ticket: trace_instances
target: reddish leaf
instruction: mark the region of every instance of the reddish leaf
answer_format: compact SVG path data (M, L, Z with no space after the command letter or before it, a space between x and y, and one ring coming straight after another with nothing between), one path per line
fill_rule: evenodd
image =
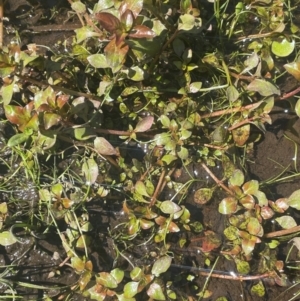
M132 28L134 20L134 16L131 10L126 10L121 16L121 20L122 24L125 28L126 32L130 31L131 27Z
M113 15L109 13L104 12L100 12L95 14L96 19L97 19L102 27L111 34L114 34L116 30L122 28L121 23L118 19L118 18Z
M201 238L202 243L201 250L204 252L209 252L219 247L222 243L221 239L219 237L215 232L209 230L205 232L205 237Z
M154 38L156 35L150 28L144 25L138 25L134 26L130 33L128 35L129 37L134 38Z
M250 135L250 125L248 124L242 126L232 130L232 133L233 139L238 146L243 146L246 142L248 139Z
M129 49L129 46L124 44L122 41L121 44L119 39L117 44L117 42L116 38L113 38L105 48L104 51L106 56L107 62L113 73L115 73L119 71L122 67L127 53Z
M12 123L18 125L18 126L24 124L28 122L30 117L30 114L26 112L26 111L23 107L19 106L5 105L7 106L4 106L6 118Z
M116 154L116 150L114 148L105 138L101 137L96 137L94 141L94 146L95 148L98 152L99 153L103 155L114 155Z
M137 132L144 132L150 129L153 123L154 119L154 117L152 116L148 116L146 117L140 121L138 123L136 126L134 131Z
M251 239L243 239L242 242L242 248L244 252L245 255L247 256L251 254L254 249L256 242L256 238L254 237L249 238Z
M180 229L177 225L177 224L171 221L168 227L169 232L173 233L174 232L179 232L180 230Z
M222 214L231 214L236 212L238 207L237 206L237 200L233 197L226 197L220 202L219 207L219 212Z
M239 202L243 207L249 210L253 209L255 204L255 201L252 195L246 195L240 199Z
M124 0L126 1L122 1L122 3L120 7L119 8L120 15L122 15L124 14L126 10L131 10L134 16L135 19L141 11L143 7L143 0Z
M260 213L263 219L266 219L264 220L272 218L274 216L274 212L270 207L266 206L265 206L261 208L261 213Z
M59 95L56 100L56 106L60 109L67 103L69 99L69 95Z

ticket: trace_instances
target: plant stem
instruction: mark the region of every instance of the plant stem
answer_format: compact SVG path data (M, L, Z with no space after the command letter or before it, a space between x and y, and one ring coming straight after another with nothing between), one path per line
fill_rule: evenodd
M151 199L151 201L149 205L151 207L155 204L157 197L161 190L161 187L163 183L164 178L165 178L166 171L164 168L159 179L159 181L157 185L154 193Z
M155 66L161 54L168 46L176 37L179 31L177 28L174 33L172 35L163 46L159 53L156 55L154 59L149 68L148 73L151 74L153 73L154 66Z
M243 275L222 271L215 270L215 271L207 269L194 267L189 267L181 265L172 264L171 267L181 268L186 269L197 272L198 271L201 276L217 278L225 279L229 280L246 281L251 281L260 279L269 278L274 276L274 272L267 272L263 274L255 275Z
M214 175L205 163L201 163L201 165L209 175L216 183L218 186L222 187L225 191L231 195L233 195L233 192L227 187Z
M286 235L293 234L299 232L300 232L300 225L294 227L293 228L281 230L268 233L263 236L266 238L271 238L278 237Z
M229 114L238 112L242 112L246 110L252 110L258 107L262 102L260 101L256 103L255 103L240 107L230 108L202 115L201 118L208 118L220 116L225 114ZM275 98L275 101L284 100L289 98L295 95L300 92L300 85L299 87L292 91L283 95L284 96L279 96Z
M41 87L44 86L48 87L49 86L55 91L59 92L63 92L66 94L81 97L85 97L92 100L97 100L101 102L104 100L96 95L84 93L62 87L60 86L52 85L44 81L39 81L27 76L24 76L19 74L16 76L23 80Z

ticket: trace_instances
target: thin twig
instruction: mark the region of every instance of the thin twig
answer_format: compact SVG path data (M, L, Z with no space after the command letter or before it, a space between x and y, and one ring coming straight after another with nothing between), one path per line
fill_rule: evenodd
M159 181L157 185L154 193L151 199L150 205L148 206L152 207L155 204L156 200L157 197L161 190L161 187L163 183L164 178L165 178L166 171L164 168L159 179Z
M212 172L205 163L201 163L202 166L209 175L216 183L217 185L221 187L227 192L231 195L233 195L233 192L220 181Z
M279 237L282 236L292 234L299 232L300 232L300 227L299 225L294 227L293 228L281 230L268 233L264 235L264 237L269 238Z

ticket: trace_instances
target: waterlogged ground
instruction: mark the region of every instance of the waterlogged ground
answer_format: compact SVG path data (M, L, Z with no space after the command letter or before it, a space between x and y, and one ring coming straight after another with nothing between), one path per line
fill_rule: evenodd
M215 261L219 254L212 252L207 255L202 252L203 242L195 232L184 237L188 243L182 248L178 248L178 241L183 238L181 232L170 235L170 251L173 255L172 264L165 278L173 281L172 288L177 294L177 300L187 300L187 296L195 296L196 291L194 283L201 287L207 285L207 290L213 293L205 299L213 301L220 297L225 297L230 301L300 300L300 298L291 299L300 290L298 286L292 287L293 281L298 279L297 273L291 270L286 271L288 278L286 282L287 286L279 286L274 280L267 277L261 279L266 289L264 296L260 297L250 289L257 282L235 277L237 273L234 262L220 257L212 273L208 263ZM44 234L35 232L34 227L25 233L17 224L15 230L21 240L8 247L0 246L0 263L2 274L0 274L0 295L7 294L8 286L25 300L42 300L45 293L54 300L60 300L62 290L66 297L72 290L72 284L75 284L79 277L65 260L68 256L61 244L61 240L51 227ZM148 245L142 238L139 245L128 243L122 255L118 254L117 248L125 248L121 245L114 245L111 231L117 227L122 227L122 221L127 220L121 205L125 197L122 193L115 191L111 198L107 200L96 198L87 204L87 208L93 229L91 245L88 250L95 272L109 271L113 268L117 267L130 271L132 265L151 265L159 255L165 252L162 244ZM289 104L283 103L282 106L276 106L271 115L273 123L267 126L267 132L254 145L252 152L248 154L243 165L246 174L254 180L267 181L279 175L286 169L296 170L300 168L299 158L300 152L298 148L300 128L299 119L291 112ZM64 30L60 21L68 16L68 1L42 1L12 0L5 3L5 13L9 17L12 28L5 36L5 42L9 41L16 35L12 30L19 29L22 46L32 42L58 51L63 51L72 40L72 32L68 29L79 24L76 18L71 18ZM189 173L201 181L190 186L185 203L191 214L191 220L202 224L206 229L214 232L222 242L226 222L225 217L218 212L219 201L225 196L220 192L216 193L211 201L205 205L199 205L194 202L194 192L205 185L214 185L213 181L200 164L190 164L187 170L179 165L173 180L184 183L190 179ZM19 183L12 183L10 192L0 192L0 202L15 200L15 211L22 216L22 211L35 210L38 205L39 196L36 188L24 178L19 179ZM280 197L286 197L299 188L299 178L292 178L285 182L280 182L266 186L269 195L274 200ZM67 153L67 159L57 155L56 162L62 173L65 167L69 167L72 172L76 173L76 166L70 166L73 158L77 156L77 151ZM288 240L268 256L274 256L284 261L291 245ZM135 145L127 151L129 157L143 161L144 150ZM8 139L11 135L11 128L1 125L1 138ZM258 270L259 264L254 257L250 262L252 275ZM0 179L8 176L5 164L0 164ZM66 300L89 300L76 293ZM10 160L11 154L2 150L1 155L3 160ZM20 286L18 282L40 285L40 288ZM221 165L211 169L217 176L222 174ZM299 259L294 248L289 256L291 260ZM61 14L51 16L54 5L59 8ZM173 190L165 189L165 199L172 197ZM45 168L45 174L41 175L42 183L47 184L47 168ZM283 80L282 91L288 92L287 81ZM228 155L243 158L242 152ZM17 170L19 162L15 162L15 170L9 171L12 173ZM45 166L55 164L51 161L45 161ZM117 171L112 170L111 175L116 175ZM300 221L300 216L295 216L296 221ZM269 232L277 230L276 225ZM37 14L44 17L36 18ZM77 183L72 183L74 189ZM5 117L2 110L1 117ZM62 226L61 231L65 230Z

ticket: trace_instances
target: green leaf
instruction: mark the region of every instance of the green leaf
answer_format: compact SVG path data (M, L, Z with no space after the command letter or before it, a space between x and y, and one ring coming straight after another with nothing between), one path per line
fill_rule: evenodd
M58 125L61 121L62 117L59 115L55 113L49 112L45 112L43 115L43 120L44 126L46 130L50 129L53 126Z
M124 289L124 296L127 298L131 298L135 296L138 292L139 282L129 282L125 284Z
M13 80L10 84L4 85L2 86L1 91L4 105L8 105L11 101L13 94L14 91L13 90L15 83Z
M257 218L253 217L250 217L247 226L247 230L250 234L261 237L263 236L264 232L262 225L260 223Z
M239 232L238 228L237 228L233 226L230 226L224 229L224 234L228 240L234 241L235 240L239 238L239 233L237 232Z
M1 76L3 78L8 76L15 70L15 66L11 64L11 61L9 55L6 53L0 53L0 78Z
M242 183L243 185L245 179L244 176L243 172L241 170L237 169L236 168L233 172L233 173L229 179L229 184L233 186L242 186Z
M181 39L177 38L173 41L172 46L173 46L173 50L176 54L179 57L181 57L186 47L184 43Z
M282 39L278 41L274 40L272 43L271 48L272 53L280 57L286 57L290 55L294 50L295 48L295 40L288 41L286 38L282 38Z
M88 27L86 26L84 26L80 28L75 30L76 35L77 43L80 43L89 38L99 36L99 34L93 31Z
M75 9L76 13L81 14L85 13L86 12L86 8L84 4L80 1L74 1L76 2L72 2L71 6L74 11Z
M148 296L156 300L161 301L162 301L166 300L165 295L164 297L163 291L161 287L158 283L152 283L147 291Z
M102 155L116 155L116 151L115 149L105 138L101 137L96 137L94 141L94 146L98 153Z
M174 161L177 160L177 156L170 154L166 154L168 155L164 155L162 158L162 162L163 161L168 165Z
M109 273L105 272L102 272L98 274L99 276L97 277L96 275L96 282L106 287L111 289L116 288L117 288L118 284L117 280Z
M183 14L185 15L181 15L179 18L178 30L182 30L187 31L192 30L195 24L195 17L189 14Z
M161 115L159 119L158 119L162 124L164 129L165 128L169 128L170 124L170 120L168 116L164 115Z
M8 246L13 244L17 242L17 240L13 234L11 233L13 232L8 231L4 231L0 233L0 245L4 246Z
M51 190L51 191L55 196L59 198L61 195L63 191L63 187L61 183L59 183L52 185Z
M214 189L210 188L199 188L194 194L194 202L202 205L207 203L212 197Z
M284 65L284 67L288 73L289 73L296 78L296 80L300 81L300 62L292 62L294 63L289 63Z
M236 199L232 197L227 197L222 200L219 205L219 212L222 214L231 214L236 212L237 210L237 203L238 203Z
M132 280L136 281L140 281L144 275L144 274L141 268L140 267L136 267L130 272L130 276Z
M24 142L28 140L26 139L28 139L30 135L29 136L28 132L26 132L22 133L16 134L9 139L7 143L8 148L9 147L13 147L23 143Z
M252 286L251 291L254 294L260 297L266 296L265 295L265 289L264 285L262 281L259 281L258 283Z
M243 73L244 73L251 70L252 69L256 67L257 67L258 64L260 59L259 58L259 57L256 52L253 52L245 61L244 63L246 67L243 71Z
M137 66L135 66L128 69L128 76L131 80L139 82L143 80L144 80L144 70Z
M138 193L143 196L150 197L147 191L147 189L145 185L142 181L137 181L135 185L135 191Z
M165 272L169 269L169 268L171 264L172 260L173 259L169 256L166 255L161 257L155 261L152 267L151 273L157 277L161 274Z
M283 229L289 229L297 226L297 224L293 217L285 215L286 216L282 216L275 219Z
M90 158L83 163L82 167L82 171L86 180L86 184L89 185L94 184L96 181L99 174L98 166L94 159L92 159Z
M76 272L83 272L85 268L85 261L78 257L72 257L71 260L71 264L72 268L76 270Z
M73 130L73 134L76 139L82 141L90 139L96 136L96 134L94 130L90 127L82 127L80 128L74 128Z
M88 62L95 68L108 68L109 66L107 62L106 58L104 54L94 54L87 57Z
M190 84L189 87L189 92L192 93L196 93L200 91L198 90L200 90L202 86L202 82L194 82Z
M192 134L192 132L188 130L184 129L183 128L180 132L180 140L185 140L189 138Z
M189 158L189 152L187 148L181 146L180 149L181 150L177 152L178 157L182 160L185 160Z
M111 270L110 274L114 277L114 280L115 278L118 284L123 280L124 276L124 271L118 268Z
M253 195L257 198L259 206L262 207L267 206L268 204L268 200L264 192L257 190L259 191L256 191Z
M280 95L280 90L274 86L271 82L261 79L255 79L248 85L247 89L250 91L254 91L257 92L263 96L269 96L274 94L279 95Z
M288 199L287 202L288 205L298 210L300 210L300 190L297 190L293 192Z
M168 214L173 214L181 210L181 207L179 206L175 203L171 201L165 201L161 203L160 208L163 213Z
M236 258L235 261L237 268L238 272L241 274L249 274L250 270L250 267L249 262Z
M251 180L247 182L242 186L242 188L244 193L247 194L251 194L253 195L258 191L259 187L259 182L256 180Z
M81 292L82 291L83 291L87 285L90 281L92 276L91 271L87 270L85 270L80 276L79 280L78 281L79 287Z
M121 95L123 96L127 96L132 94L138 91L139 89L138 87L134 86L129 86L131 87L127 87L122 91Z
M239 97L239 93L235 86L231 86L233 85L229 86L228 87L226 91L226 94L229 101L231 102L235 102Z
M300 116L300 99L298 99L295 106L295 112L299 118Z
M23 62L23 67L27 66L30 62L34 61L35 59L39 57L40 56L34 55L36 56L32 55L28 55L26 52L22 51L21 50L20 57L20 58Z

